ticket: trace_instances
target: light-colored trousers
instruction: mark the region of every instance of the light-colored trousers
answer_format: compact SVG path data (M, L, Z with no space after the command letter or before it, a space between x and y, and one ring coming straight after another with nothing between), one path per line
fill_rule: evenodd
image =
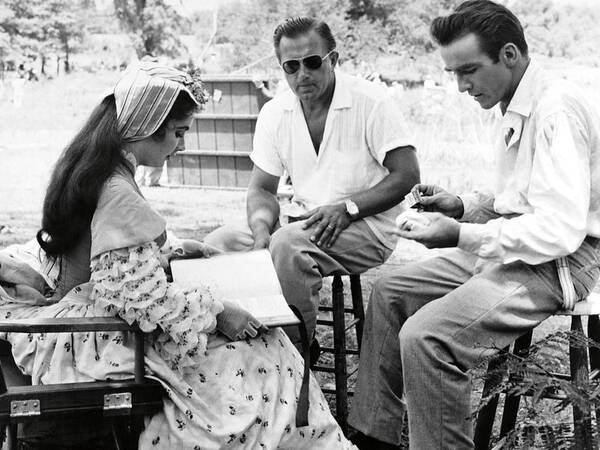
M377 280L373 287L367 311L356 391L349 420L351 425L366 434L393 444L399 444L404 412L408 413L410 450L473 449L470 397L471 385L468 371L484 358L508 345L561 308L562 294L554 261L534 266L519 262L503 265L486 262L458 249L452 249L435 258L401 267ZM599 275L598 242L590 246L589 239L568 259L578 297L584 298L594 286Z
M309 338L314 334L319 302L319 292L322 286L322 277L336 273L347 274L364 272L369 269L383 264L393 251L382 244L362 219L350 224L340 235L331 247L320 247L309 240L314 228L302 229L303 221L294 222L281 226L272 235L269 248L284 296L288 303L297 306L305 321ZM254 241L249 226L226 225L206 235L205 242L227 251L246 251L251 249ZM301 341L296 327L286 327L285 331L296 345Z

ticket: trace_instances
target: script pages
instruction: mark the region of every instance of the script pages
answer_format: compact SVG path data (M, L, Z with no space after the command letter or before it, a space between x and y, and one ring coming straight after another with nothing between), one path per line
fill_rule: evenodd
M266 326L278 326L296 324L300 323L298 319L289 307L284 297L268 249L245 252L228 253L207 258L195 259L179 259L171 261L171 270L174 282L185 288L192 288L200 284L209 286L217 297L237 304L248 311L257 319Z

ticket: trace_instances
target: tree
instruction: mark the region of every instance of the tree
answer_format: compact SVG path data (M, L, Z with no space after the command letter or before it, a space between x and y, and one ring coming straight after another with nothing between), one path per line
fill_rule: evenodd
M5 65L5 57L9 54L11 46L10 45L10 36L3 24L9 22L12 16L12 12L4 5L0 5L0 68L0 72L3 72ZM0 78L2 75L0 73Z
M129 34L138 57L149 55L157 56L162 55L173 57L179 56L184 46L178 37L181 30L180 23L186 20L165 0L114 0L115 13L123 27Z
M84 34L84 27L82 21L83 14L81 13L82 9L76 7L75 1L67 10L64 5L68 2L55 0L47 3L50 13L50 20L51 26L59 47L62 51L64 55L64 68L67 73L70 71L70 57L74 44L82 41Z
M317 0L252 0L229 4L219 11L218 31L215 40L215 44L227 45L232 48L231 59L223 70L230 70L242 67L257 61L262 61L270 55L274 55L272 37L275 27L286 18L299 15L313 16L326 21L331 27L336 37L340 37L339 44L343 46L344 30L348 29L345 21L345 12L349 5L348 0L332 0L328 2ZM270 64L271 69L275 67L276 61L274 56Z
M285 18L295 14L312 15L329 23L336 37L342 64L346 61L366 62L370 69L381 72L385 70L398 79L417 81L425 75L430 75L439 58L435 53L436 47L430 36L429 27L434 17L449 13L463 0L331 0L326 2L314 0L239 0L238 3L228 3L219 10L218 33L213 42L221 47L220 54L227 54L226 62L221 64L223 70L235 70L257 61L265 68L265 58L273 54L271 35L276 25ZM591 12L592 7L571 6L555 7L550 0L543 0L533 3L528 0L498 0L510 7L522 22L531 48L537 53L548 55L571 57L577 55L594 55L593 49L599 47L600 29L596 26L598 15ZM197 39L202 42L209 41L210 19L206 13L197 13L194 21ZM276 61L273 57L269 67L275 68Z
M385 22L390 14L397 8L391 2L376 0L350 0L350 6L347 12L348 18L352 21L358 21L361 19L366 19L373 22L376 21L380 21Z
M0 29L9 36L10 46L12 50L28 56L41 57L41 70L44 74L46 61L49 53L57 52L65 54L67 59L72 50L73 44L82 39L85 28L79 18L83 16L78 12L79 0L50 1L40 0L31 0L24 2L17 0L5 0L4 8L0 14Z

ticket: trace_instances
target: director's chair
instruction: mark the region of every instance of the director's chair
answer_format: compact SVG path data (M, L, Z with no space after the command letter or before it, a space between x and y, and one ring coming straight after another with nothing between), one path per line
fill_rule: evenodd
M5 449L16 450L19 438L18 433L18 424L32 424L51 421L75 420L85 418L95 425L105 424L110 427L114 449L136 449L138 437L143 427L143 416L152 415L162 409L163 387L156 381L144 377L144 334L135 324L130 326L124 321L115 317L99 317L97 318L69 318L0 320L0 332L23 333L65 333L111 331L127 332L133 337L135 345L135 366L133 379L117 381L101 381L40 385L31 385L30 377L23 375L14 362L8 341L0 341L0 428L2 435L7 429ZM44 441L44 446L50 446L51 442Z

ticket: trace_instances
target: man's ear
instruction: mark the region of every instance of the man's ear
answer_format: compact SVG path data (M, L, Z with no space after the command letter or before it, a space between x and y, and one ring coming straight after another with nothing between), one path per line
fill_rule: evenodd
M339 53L336 51L334 51L330 56L332 69L334 69L336 66L338 62L339 58Z
M521 52L517 46L510 42L504 45L500 50L499 54L499 58L507 67L511 68L515 66L520 60L522 56Z

